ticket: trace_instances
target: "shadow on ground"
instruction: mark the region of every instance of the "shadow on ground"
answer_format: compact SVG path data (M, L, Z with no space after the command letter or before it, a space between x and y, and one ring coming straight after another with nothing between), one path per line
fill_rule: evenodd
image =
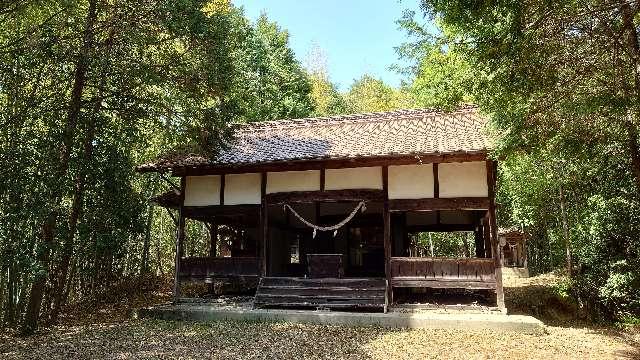
M506 300L511 312L537 316L549 325L545 335L531 335L519 333L482 330L462 330L393 329L373 327L349 327L279 323L229 322L195 323L172 321L134 320L127 318L132 307L150 306L167 300L170 293L162 283L148 285L145 291L140 284L122 285L121 289L125 294L114 291L90 304L70 308L63 325L43 330L39 335L20 339L6 333L0 335L0 358L7 359L171 359L175 358L200 359L397 359L432 358L462 359L475 358L510 359L565 359L569 358L626 359L640 359L640 336L637 332L587 326L576 321L574 309L561 301L555 303L551 278L533 278L516 284L506 283Z

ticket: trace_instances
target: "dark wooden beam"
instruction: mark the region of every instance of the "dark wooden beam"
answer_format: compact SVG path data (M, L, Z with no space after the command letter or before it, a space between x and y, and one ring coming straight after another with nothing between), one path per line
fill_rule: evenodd
M474 224L434 224L432 225L413 225L407 227L407 231L411 233L420 232L443 232L466 231L474 231Z
M218 220L215 216L211 222L210 222L208 227L210 236L209 258L215 258L217 255L218 225L217 220ZM215 294L215 284L212 282L208 284L208 290L210 294ZM184 267L181 267L181 278L185 279L183 278Z
M465 197L463 198L440 198L410 199L393 199L389 200L389 207L390 211L422 211L445 210L468 210L489 209L489 198L481 197Z
M224 225L248 228L254 227L258 227L259 219L259 205L253 205L256 206L256 210L242 214L215 215L216 223L219 225ZM211 221L211 216L204 214L192 214L192 215L185 217L189 220L193 220L207 223Z
M476 257L479 258L485 257L484 240L483 238L482 227L479 223L474 229L475 254Z
M346 190L305 191L287 192L267 194L264 196L269 204L300 203L329 202L360 201L362 200L369 201L384 201L384 192L379 190L361 189L348 189Z
M348 224L355 227L379 227L383 225L383 219L380 213L360 213L353 219ZM321 215L316 219L316 223L325 224L335 224L343 220L345 215L344 214L336 215L323 215L319 214Z
M224 205L225 203L224 199L225 185L225 176L226 175L222 174L220 176L220 191L219 195L220 205Z
M474 161L485 161L487 157L486 151L478 151L474 152L461 152L437 154L408 155L388 156L378 156L351 158L331 159L316 159L289 161L269 162L254 164L224 165L199 165L187 167L176 167L171 170L173 176L183 176L210 175L283 171L317 170L321 168L334 169L342 168L365 167L396 165L415 165L431 163L465 162Z
M320 170L320 191L325 191L326 174L326 170L323 166Z
M382 175L383 191L384 199L387 200L388 200L388 166L384 165L386 166L382 166Z
M483 236L484 243L485 257L489 258L493 257L493 252L491 245L491 235L489 223L488 218L488 210L482 220L482 224Z
M433 172L434 192L434 198L439 198L439 172L438 163L434 163L433 166Z
M184 206L183 213L186 217L196 219L204 219L218 216L247 215L257 215L260 205L256 204L254 205L249 204L245 205L221 205L199 206Z
M261 178L261 195L260 218L260 224L261 226L259 230L260 234L259 245L260 272L260 276L265 277L267 274L267 254L268 232L268 218L267 213L268 205L266 197L267 173L262 171Z
M393 289L391 285L391 267L390 260L392 255L391 232L391 220L389 208L388 189L388 166L382 166L383 194L384 198L383 213L383 236L384 252L385 266L386 288L386 298L384 311L387 312L389 305L393 304Z
M180 270L181 260L183 256L183 245L185 237L185 224L186 218L184 212L185 207L184 206L186 182L186 177L181 177L180 204L178 218L178 226L176 236L176 244L174 284L174 302L177 302L181 295L180 276Z
M319 222L321 214L321 202L319 201L315 201L314 206L314 217L316 224L319 224ZM326 170L323 166L320 170L320 192L325 192L326 174Z
M500 257L500 253L498 247L496 212L495 199L495 192L497 173L497 165L495 161L487 160L486 162L487 178L489 201L489 207L488 212L491 243L492 251L495 267L496 290L497 307L506 312L504 297L504 293L502 279L502 271Z
M210 224L209 228L210 238L210 242L209 257L216 257L217 255L217 248L218 228L218 224L215 218L214 219Z

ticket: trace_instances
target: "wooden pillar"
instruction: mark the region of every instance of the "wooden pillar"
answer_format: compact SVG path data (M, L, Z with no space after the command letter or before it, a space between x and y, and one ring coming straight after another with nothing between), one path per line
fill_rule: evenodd
M497 305L500 310L506 311L504 299L504 292L502 280L502 271L497 233L496 209L495 202L495 191L497 172L497 166L495 161L487 160L486 163L488 187L489 203L488 215L489 221L491 244L492 253L495 265L496 291Z
M218 231L218 227L215 217L210 223L209 234L210 232L210 246L209 257L213 257L212 258L217 256L217 245Z
M221 175L220 176L220 186L219 197L220 205L225 205L225 184L226 178L224 174L223 174Z
M482 227L483 233L485 258L491 258L493 255L491 245L491 236L488 218L488 210L487 213L484 218L483 216L482 223Z
M260 232L259 247L260 269L260 273L261 277L265 277L267 274L267 261L268 223L267 209L266 194L266 190L267 174L263 172L261 176L261 196L260 219Z
M522 243L523 259L523 265L522 265L526 270L528 267L528 261L527 242L527 235L523 233Z
M388 167L384 165L382 169L384 198L383 213L383 233L384 249L385 269L385 273L387 284L386 294L387 302L385 305L385 312L388 310L387 305L393 304L393 290L391 282L391 275L390 260L392 248L391 240L390 217L388 195Z
M183 246L185 237L185 226L184 205L186 182L186 177L181 177L181 187L179 203L178 225L176 237L175 269L174 278L174 303L177 303L181 295L180 276L179 278L181 260L184 248Z
M391 234L392 252L392 256L405 256L406 251L409 247L406 234L407 234L406 225L406 212L399 212L391 214Z
M481 258L485 257L484 240L483 236L483 232L481 222L476 228L474 232L475 248L475 257L480 258Z
M434 193L434 198L439 198L439 164L434 162L433 167L433 173Z

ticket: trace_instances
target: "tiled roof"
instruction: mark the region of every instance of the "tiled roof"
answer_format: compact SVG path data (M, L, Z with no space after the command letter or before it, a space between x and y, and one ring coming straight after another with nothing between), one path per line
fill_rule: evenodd
M154 197L150 199L150 201L160 206L167 208L174 208L172 209L178 208L181 200L179 192L172 189L168 191Z
M487 151L492 147L485 130L486 119L478 114L476 108L470 106L448 113L431 110L403 110L387 112L275 121L253 123L240 126L228 149L223 150L214 160L195 155L186 155L170 158L161 159L155 162L139 166L138 171L155 171L186 166L190 167L207 166L233 166L297 160L342 159L388 156L459 153Z

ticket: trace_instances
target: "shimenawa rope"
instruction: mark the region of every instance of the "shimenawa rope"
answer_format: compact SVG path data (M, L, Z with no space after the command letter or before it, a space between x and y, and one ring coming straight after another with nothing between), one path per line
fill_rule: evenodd
M289 209L293 214L297 218L304 224L309 227L313 229L313 238L315 238L317 231L334 231L333 236L336 236L338 230L349 222L356 215L359 210L363 212L366 210L366 204L364 201L360 201L350 214L342 221L332 226L320 226L313 224L305 219L293 209L290 205L286 204L284 206L284 210Z

